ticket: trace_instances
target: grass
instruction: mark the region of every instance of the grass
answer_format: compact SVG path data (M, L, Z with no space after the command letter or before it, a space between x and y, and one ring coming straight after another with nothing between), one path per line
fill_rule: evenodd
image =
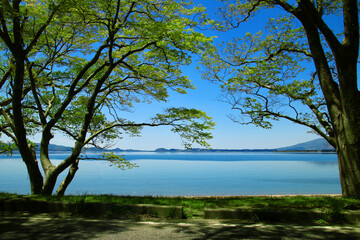
M163 197L141 196L142 197L130 196L102 195L78 195L80 196L70 195L61 197L57 196L23 195L4 193L0 193L0 199L14 199L18 198L44 201L77 203L90 202L107 202L121 204L146 204L183 206L185 215L189 218L202 218L204 208L268 208L306 209L315 209L330 213L328 214L334 217L338 216L341 212L349 210L360 210L360 199L343 198L339 196L284 196L280 197L276 196L261 196L249 197L245 196L237 197Z

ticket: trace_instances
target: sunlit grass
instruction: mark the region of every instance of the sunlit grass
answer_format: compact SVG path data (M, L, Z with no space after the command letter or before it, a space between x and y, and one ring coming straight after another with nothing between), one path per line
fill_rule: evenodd
M0 193L0 199L17 198L26 198L36 200L71 202L77 202L80 200L88 202L107 202L123 204L146 204L169 205L177 205L196 209L213 208L236 208L240 207L255 208L297 208L301 209L322 208L330 208L335 204L340 206L343 208L360 208L360 199L343 198L339 196L267 196L258 196L220 197L164 197L142 196L128 196L106 195L69 195L60 197L56 196L28 195L21 195L5 193Z
M183 206L185 215L190 218L194 217L195 218L201 216L205 208L274 208L311 209L319 209L325 211L330 211L335 208L339 211L348 210L360 210L360 199L355 199L345 198L338 196L258 196L224 197L163 197L141 196L127 196L105 195L69 195L61 197L57 196L25 195L20 195L5 193L0 193L0 199L14 199L18 198L45 201L78 203L81 202L104 202L120 204L144 204L167 205Z

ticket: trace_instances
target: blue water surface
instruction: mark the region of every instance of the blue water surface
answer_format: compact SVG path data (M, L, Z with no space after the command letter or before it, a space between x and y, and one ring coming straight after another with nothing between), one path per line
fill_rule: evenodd
M67 194L105 194L128 195L177 196L209 196L232 195L307 194L341 194L337 159L336 154L304 153L270 153L262 152L218 153L170 153L140 152L132 153L122 152L125 158L133 163L136 163L139 167L123 171L115 167L111 167L106 161L85 160L80 162L78 171L73 181L67 189ZM0 157L0 191L26 194L30 193L29 179L27 174L26 168L19 155L11 157ZM67 157L69 153L51 154L53 161L56 165L63 159ZM96 158L95 154L88 153L89 157ZM59 176L61 180L65 177L65 173Z

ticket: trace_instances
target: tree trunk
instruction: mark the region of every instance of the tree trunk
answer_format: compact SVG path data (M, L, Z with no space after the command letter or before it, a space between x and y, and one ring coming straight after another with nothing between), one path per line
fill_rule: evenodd
M339 167L341 184L342 188L342 193L344 197L360 198L360 113L359 104L352 104L352 100L346 104L344 99L343 101L344 107L345 108L342 113L338 115L338 119L334 122L336 126L336 148L338 156Z
M333 118L336 140L336 147L338 155L339 166L342 190L343 197L360 198L360 94L357 87L357 55L349 62L351 50L347 49L337 63L337 67L339 70L339 77L341 100L341 107L342 105L341 113L336 112L333 114ZM353 51L357 52L356 47Z
M353 0L343 0L343 7L345 33L343 43L340 43L334 34L319 20L323 16L317 16L313 1L299 1L299 6L293 14L301 21L304 27L316 69L322 92L324 96L330 117L333 129L327 133L334 140L330 142L337 150L342 191L344 197L360 198L360 94L358 90L357 67L357 63L359 47L359 30L357 2ZM338 76L338 80L334 79L329 64L319 32L321 32L328 44L335 59Z
M53 191L54 190L57 179L57 178L59 174L56 174L53 170L49 170L51 171L48 171L45 177L45 178L41 195L52 195Z
M344 142L340 142L341 147L340 145L337 149L338 159L339 164L340 178L342 190L342 195L345 197L360 198L360 145L355 146Z
M57 195L59 196L63 196L67 188L73 179L75 175L76 171L77 173L79 160L78 158L70 167L68 174L59 187L57 191Z
M31 163L28 165L27 166L30 179L31 189L32 194L40 194L42 189L43 183L43 178L41 174L36 156L36 153L34 147L29 144L29 148L32 154L31 153L32 160L30 160L26 161Z
M24 79L25 65L25 57L24 52L20 43L14 45L15 53L13 53L16 61L15 74L13 85L13 93L12 100L13 116L14 132L17 140L17 144L18 148L23 160L26 165L29 176L32 194L40 194L42 188L43 182L43 178L40 171L36 157L35 151L32 146L28 144L27 139L27 135L23 115L22 108L23 92Z
M28 174L29 175L31 191L31 194L41 194L42 190L43 182L43 178L40 171L37 161L32 158L32 156L26 156L22 155L22 158L26 165Z

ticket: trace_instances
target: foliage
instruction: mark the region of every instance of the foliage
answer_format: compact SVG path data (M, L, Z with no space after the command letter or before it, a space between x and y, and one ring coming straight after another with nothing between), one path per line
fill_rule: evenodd
M6 154L7 156L11 156L13 152L16 148L16 145L13 143L8 143L1 141L0 142L0 154Z
M266 8L273 8L277 6L284 9L277 17L269 18L266 27L256 33L247 33L241 37L235 37L223 47L223 52L214 49L204 54L203 61L206 71L204 75L207 79L220 82L222 88L226 93L223 100L231 104L232 108L241 111L241 118L232 117L234 121L243 124L252 124L265 128L271 128L273 120L287 119L310 128L314 132L324 137L329 141L333 131L327 104L319 80L319 71L312 66L313 57L308 40L308 36L302 23L294 12L301 7L295 5L291 5L290 1L223 1L225 6L219 9L223 20L221 30L239 28L243 22L249 21L257 16ZM342 1L322 1L317 3L319 18L333 18L341 14ZM326 39L323 35L321 40L329 66L332 72L331 76L335 82L339 83L339 75L333 52ZM344 30L336 35L339 39L344 37Z
M105 152L107 153L103 153L103 159L107 159L111 166L115 166L120 169L122 170L129 169L136 167L138 167L137 165L130 162L123 158L123 156L121 156L117 155L112 152Z
M359 42L359 2L355 0L320 1L304 0L292 1L288 0L224 0L224 5L219 11L222 17L222 22L214 26L221 30L234 29L241 27L241 23L251 20L266 10L274 13L281 12L276 18L270 18L265 28L256 33L248 33L226 43L222 51L213 48L203 55L203 61L206 69L204 76L210 80L219 82L225 94L224 100L241 113L239 118L233 117L234 121L243 124L252 124L265 128L271 128L273 121L285 119L304 126L327 140L336 150L338 155L342 189L344 196L360 197L360 94L358 80ZM338 22L344 22L340 28ZM336 25L330 20L335 20Z
M138 102L166 101L170 91L186 94L186 89L193 88L190 81L181 71L181 66L190 64L192 55L201 53L211 43L211 39L195 31L195 27L200 25L204 9L200 7L191 7L191 2L167 0L147 0L129 1L103 0L83 1L65 0L15 1L1 1L0 20L0 56L1 85L0 104L1 108L0 125L1 132L16 144L28 168L33 193L52 191L58 174L72 165L67 179L71 180L77 169L78 158L84 146L108 147L112 139L119 138L124 134L139 135L143 126L156 126L169 125L184 139L186 146L194 142L204 145L211 136L208 132L214 125L203 112L193 109L167 109L163 115L159 114L150 122L139 123L122 118L121 113L129 110ZM49 159L48 146L52 138L60 133L75 142L72 154L56 167ZM40 161L47 177L42 181L35 157L31 157L33 149L27 144L26 139L41 132ZM118 160L117 156L107 155L107 159ZM34 182L43 182L42 187Z

